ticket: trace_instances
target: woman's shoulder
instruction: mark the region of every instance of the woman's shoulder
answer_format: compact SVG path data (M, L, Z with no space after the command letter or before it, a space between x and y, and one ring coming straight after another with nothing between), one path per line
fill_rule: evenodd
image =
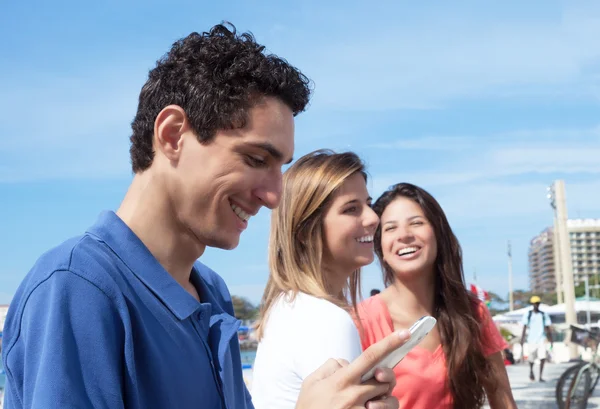
M358 318L363 325L375 324L379 325L383 322L389 321L389 311L385 300L381 293L365 299L358 304L357 309L358 317L355 317L355 321Z
M359 337L358 330L349 312L343 308L325 299L304 293L297 293L294 298L289 297L282 300L286 305L286 313L278 315L278 326L289 328L300 344L306 346L316 342L320 344L326 340L333 342L337 340L345 340L342 342L355 342L359 345Z
M378 294L367 298L360 302L358 306L359 311L372 312L378 312L382 311L385 307L385 303L381 295L382 294Z

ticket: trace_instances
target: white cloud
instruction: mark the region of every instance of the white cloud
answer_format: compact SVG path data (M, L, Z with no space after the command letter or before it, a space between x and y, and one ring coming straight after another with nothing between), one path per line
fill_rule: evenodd
M5 160L0 165L0 183L15 183L36 180L74 179L87 179L91 180L98 179L123 178L130 177L132 173L129 158L127 142L108 143L101 140L95 139L89 141L85 149L78 147L64 147L32 149L27 152L27 160L23 160L19 155L21 151L17 152L3 153Z
M435 136L401 139L387 143L374 144L370 146L377 149L397 149L408 154L417 151L424 156L433 151L445 155L445 160L436 167L435 171L421 171L413 172L405 170L391 173L378 173L373 182L374 193L379 193L391 185L400 181L406 181L430 187L478 183L527 174L558 175L564 176L585 174L592 175L600 173L600 127L585 129L526 130L478 136Z
M552 215L549 203L546 197L546 189L550 182L546 183L481 183L462 185L442 192L436 197L440 202L449 216L454 219L473 221L489 221L490 226L502 220L547 214L550 221ZM571 182L567 180L566 185L568 200L568 206L571 210L570 215L574 216L574 208L586 213L597 212L600 208L600 181L578 182Z
M373 148L430 151L450 151L450 152L479 149L483 148L487 150L491 147L498 148L529 149L538 149L551 148L562 149L571 146L597 148L600 144L600 125L588 128L542 129L526 129L481 135L465 135L457 136L427 135L416 138L408 137L402 137L391 141L369 144Z
M314 105L359 110L367 110L438 107L454 99L494 96L503 98L517 96L585 98L598 98L600 87L600 44L595 39L600 37L600 19L588 10L565 9L559 19L541 18L522 21L499 18L491 21L479 19L468 13L462 16L427 13L427 19L379 27L376 42L369 36L353 38L351 42L337 43L325 40L319 48L311 47L310 52L300 58L299 65L312 76L317 86Z
M128 156L130 123L135 114L139 89L145 80L142 69L132 76L128 61L121 61L121 65L85 67L90 71L75 73L71 76L48 76L42 73L29 73L10 82L5 81L0 91L0 109L3 113L0 124L3 130L3 141L0 150L3 159L0 164L0 182L16 182L32 180L127 177L131 174Z
M3 127L9 134L4 137L0 152L29 148L44 149L62 148L76 145L83 147L90 142L85 136L92 135L97 138L101 133L119 131L124 132L122 137L128 144L129 124L135 114L137 98L144 77L139 75L135 77L119 71L119 67L114 67L108 72L99 67L85 77L62 77L38 78L36 84L21 83L11 84L0 92L0 108L4 113L1 123ZM102 138L105 143L112 143L121 137L105 133Z
M474 143L476 142L473 137L451 137L429 136L424 136L419 138L404 138L393 141L371 144L369 147L385 149L411 150L430 151L460 151L472 148Z
M497 173L502 173L505 175L511 175L520 174L528 172L545 173L554 173L558 172L567 173L600 173L600 147L594 148L587 148L569 147L567 143L567 146L560 148L547 148L543 147L531 148L520 148L502 149L494 152L489 155L490 162L497 169Z
M324 15L305 22L334 21L332 26L307 32L286 22L269 23L267 36L282 48L279 53L303 69L316 83L315 95L309 113L300 119L298 129L304 141L328 136L340 139L357 130L367 132L378 119L370 118L348 124L327 116L331 112L390 110L400 108L427 109L436 108L464 98L520 98L526 95L577 98L600 97L600 43L594 39L600 37L598 6L592 3L553 10L554 17L532 15L527 19L509 19L501 15L489 20L456 11L448 15L445 10L429 10L419 18L410 18L403 13L399 24L380 24L375 42L371 36L355 36L350 41L344 36L327 36L328 30L352 26L347 17L354 19L358 11L363 25L382 17L370 12L363 16L359 6L345 10L323 6ZM0 95L0 107L4 114L0 123L5 133L0 151L3 157L26 157L1 169L4 181L74 177L114 177L128 174L126 155L128 145L129 125L134 114L138 92L145 78L142 74L152 60L149 55L135 61L131 57L110 61L111 65L76 65L69 76L49 77L33 71L20 78L5 80ZM459 151L468 146L470 140L457 138L447 142L432 135L421 140L402 141L383 147ZM140 55L134 50L118 50L115 55ZM463 180L467 175L447 175L448 180ZM31 152L40 157L35 161L27 159ZM393 8L406 12L403 5Z

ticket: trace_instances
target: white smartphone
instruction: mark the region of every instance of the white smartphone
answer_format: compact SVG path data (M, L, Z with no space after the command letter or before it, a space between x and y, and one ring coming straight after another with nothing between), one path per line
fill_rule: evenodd
M424 316L415 322L409 329L410 337L408 341L400 347L392 352L380 361L377 365L362 376L361 381L364 382L372 378L373 378L376 368L393 368L406 356L409 351L422 341L433 328L437 322L436 319L430 316Z

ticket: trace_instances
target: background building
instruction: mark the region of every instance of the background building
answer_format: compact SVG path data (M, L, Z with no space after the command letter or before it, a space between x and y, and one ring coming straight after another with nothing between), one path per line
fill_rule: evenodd
M570 239L574 279L575 285L581 283L587 274L592 289L600 284L600 219L574 219L567 221L567 228ZM549 227L531 240L529 250L529 267L530 287L533 292L552 292L556 290L554 243L553 227Z
M556 285L554 255L554 251L553 228L547 228L531 240L528 254L529 262L530 289L534 292L539 293L550 292L555 291Z
M571 243L571 248L573 264L573 271L575 283L581 282L586 274L589 278L590 284L598 285L600 270L600 219L577 219L575 220L568 220L567 225Z

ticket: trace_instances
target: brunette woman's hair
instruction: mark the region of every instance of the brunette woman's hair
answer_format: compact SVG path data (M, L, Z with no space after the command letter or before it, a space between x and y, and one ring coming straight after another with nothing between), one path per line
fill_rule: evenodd
M482 326L480 322L480 308L484 308L474 294L468 291L465 285L461 247L451 228L443 210L433 196L423 189L408 183L399 183L390 188L378 198L372 208L380 218L387 206L399 198L408 198L420 206L426 218L432 226L437 241L437 256L435 262L435 276L434 315L436 319L447 364L447 384L454 398L454 409L475 409L484 406L486 390L494 389L494 376L491 366L482 351ZM394 272L384 260L382 252L380 225L376 231L374 241L375 252L383 269L384 280L386 287L396 280Z

